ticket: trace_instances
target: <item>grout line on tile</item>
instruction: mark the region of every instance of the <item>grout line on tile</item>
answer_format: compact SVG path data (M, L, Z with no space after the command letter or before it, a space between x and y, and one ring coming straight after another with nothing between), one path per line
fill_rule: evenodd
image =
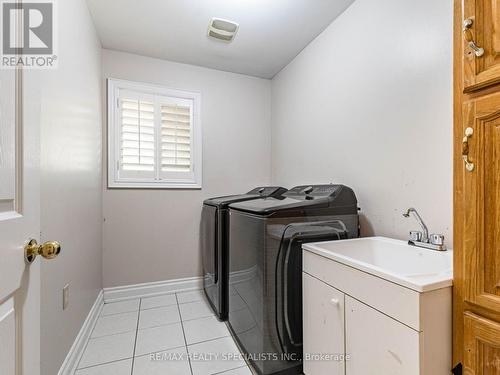
M180 322L182 321L177 321L179 322L175 322L164 324L159 324L142 328L138 328L139 331L155 328L167 326L178 324L182 323Z
M187 346L192 346L207 342L216 340L228 337L232 337L230 333L227 334L227 335L209 339L195 342L193 343L188 344Z
M206 303L206 301L202 300L198 300L196 301L192 301L181 303L177 303L180 305L192 304L197 303L202 303L202 302Z
M163 324L158 324L151 326L140 328L138 329L141 330L153 328L164 326L172 325L174 324L178 324L182 322L188 322L201 319L205 319L208 318L213 317L217 319L215 315L211 314L213 315L199 317L197 318L182 320L175 322ZM112 335L106 335L106 336L110 336L115 334L110 334ZM96 338L103 337L105 336L101 336L100 336ZM148 311L146 310L140 310L143 311ZM129 332L131 331L126 331ZM126 332L121 332L124 333Z
M254 370L250 363L250 359L249 358L244 352L237 340L234 333L230 327L230 326L227 320L226 322L226 326L228 329L230 333L230 335L238 350L241 355L242 355L247 368L249 369L252 375L257 374L256 370ZM244 333L248 331L246 331L241 332Z
M159 353L163 353L175 350L181 348L186 348L185 344L180 346L178 346L166 349L153 351L154 352L150 352L143 354L141 354L133 357L138 358L150 355Z
M245 365L225 370L224 371L211 374L212 375L219 375L227 373L234 370L246 367L248 368L248 367L245 363Z
M182 320L183 322L187 322L195 320L208 318L211 317L215 317L216 319L215 315L212 314L212 315L203 316L195 318Z
M142 331L155 328L172 326L176 324L181 324L182 327L182 322L180 321L178 322L164 324L160 324L149 327L139 328L138 331ZM196 320L200 320L204 319L213 318L217 319L218 318L214 315L210 315L212 316L205 316L200 318L184 320L184 322L191 322ZM188 345L198 344L207 341L216 340L214 339L221 338L231 336L231 334L227 328L228 334L224 336L220 336L213 339L205 340L190 344ZM148 354L154 353L157 353L161 351L155 351L157 352L152 352ZM221 322L218 320L216 321L223 324L225 322ZM252 327L248 329L249 330L253 329L255 327ZM139 357L141 356L137 356L135 357ZM247 330L244 331L245 333ZM140 310L143 311L145 310ZM165 350L160 350L163 351Z
M142 308L141 311L145 311L150 310L158 309L167 307L176 306L177 303L173 303L175 304L165 305L157 306L146 308Z
M101 315L103 307L101 306L98 318L95 321L90 332L89 336L87 337L85 345L83 350L79 356L77 365L74 372L77 373L75 372L79 369L81 361L84 355L89 343L92 338L93 337L91 337L94 330Z
M181 322L181 326L183 334L186 352L187 352L188 362L190 369L191 375L193 375L193 371L190 358L189 356L189 352L183 324L180 310L180 306L178 302L178 297L176 292L175 296L177 303L178 311Z
M99 318L104 318L109 316L120 315L130 314L138 312L140 310L135 310L131 311L121 312L115 313L104 315L103 316L101 311L101 314L99 316Z
M127 358L123 358L115 360L104 362L87 366L75 369L75 374L77 370L78 371L82 370L96 367L110 364L123 361L131 360L134 357L125 357Z
M216 322L225 323L217 319L217 318L213 313L212 315L206 316L190 319L183 320L183 322L190 322L192 321L206 319L210 318L214 318L218 321Z
M199 299L191 300L193 301L178 302L179 304L180 305L197 302L208 302L207 298L206 297L203 292L204 291L199 290L200 292L200 297ZM181 292L183 293L179 293L177 294L189 293L191 292Z
M161 327L166 326L177 324L181 323L181 321L178 321L176 322L164 324L156 324L154 325L141 328L139 328L139 330L143 330L148 329Z
M179 305L184 305L192 303L196 303L203 302L207 303L209 301L202 300L198 300L196 301L190 301L179 303Z
M138 334L138 330L140 318L140 308L142 303L142 299L140 299L139 302L139 310L137 318L137 322L136 327L134 344L133 353L132 363L131 370L131 375L133 375L134 369L135 356L137 341Z
M111 313L105 314L103 315L101 311L101 315L98 317L105 317L119 315L124 314L131 313L139 311L140 310L134 310L130 311L120 312L115 313Z
M134 332L134 329L131 329L131 330L120 332L118 332L106 335L99 336L93 337L89 337L88 341L99 339L112 336L120 335L131 332Z
M92 336L93 333L96 326L101 318L106 318L119 315L130 314L135 313L139 314L139 310L135 310L137 311L132 311L119 313L107 315L102 315L102 310L94 326L90 335L89 340L106 337L125 333L132 332L135 330L133 329L129 329L122 331L109 334L102 335L96 336Z
M101 338L118 335L127 333L132 332L134 332L135 329L128 329L128 330L116 332L114 333L103 335L92 337L89 338L89 340L99 339Z
M234 339L230 333L229 335L205 340L191 344L187 345L187 347L194 346L200 344L205 343L222 339L229 338L234 341ZM240 367L242 367L241 365ZM240 353L241 355L241 352Z

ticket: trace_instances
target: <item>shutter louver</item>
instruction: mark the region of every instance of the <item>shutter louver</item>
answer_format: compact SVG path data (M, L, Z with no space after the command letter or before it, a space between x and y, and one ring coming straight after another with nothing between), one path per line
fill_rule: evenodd
M138 172L143 171L150 172L154 172L155 168L155 104L149 101L123 98L120 100L121 128L120 162L121 168L125 171L134 171Z
M191 120L191 106L176 104L167 104L161 103L161 172L190 172L192 163L191 160L191 131L192 127Z

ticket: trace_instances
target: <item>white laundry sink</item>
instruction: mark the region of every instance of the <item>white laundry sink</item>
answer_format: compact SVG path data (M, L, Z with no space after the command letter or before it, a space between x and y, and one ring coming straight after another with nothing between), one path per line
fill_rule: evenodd
M453 273L453 254L451 250L439 251L410 246L407 242L383 237L369 237L365 238L304 244L303 248L321 256L326 257L346 265L417 291L422 292L448 287L452 285Z

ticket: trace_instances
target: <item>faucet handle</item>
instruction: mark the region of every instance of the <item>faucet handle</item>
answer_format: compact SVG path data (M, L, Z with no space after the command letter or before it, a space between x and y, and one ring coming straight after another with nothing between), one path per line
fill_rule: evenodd
M422 232L420 231L410 231L410 233L409 240L413 242L421 242L422 240Z
M440 234L431 234L430 237L430 243L434 245L443 245L444 243L444 235Z

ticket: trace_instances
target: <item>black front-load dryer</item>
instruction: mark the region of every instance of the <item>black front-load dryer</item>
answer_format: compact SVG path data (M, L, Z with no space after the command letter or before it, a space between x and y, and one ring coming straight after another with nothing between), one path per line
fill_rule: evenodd
M203 204L200 233L200 244L202 255L203 279L204 290L210 304L215 313L220 320L227 320L228 304L228 242L229 228L228 207L231 203L275 197L280 197L287 189L280 187L270 187L258 187L245 194L218 197L205 200Z
M234 337L257 373L262 375L279 374L302 374L302 344L302 244L309 242L328 241L358 237L359 230L357 201L354 193L349 187L342 185L297 186L277 198L235 203L230 205L229 308L228 323Z

